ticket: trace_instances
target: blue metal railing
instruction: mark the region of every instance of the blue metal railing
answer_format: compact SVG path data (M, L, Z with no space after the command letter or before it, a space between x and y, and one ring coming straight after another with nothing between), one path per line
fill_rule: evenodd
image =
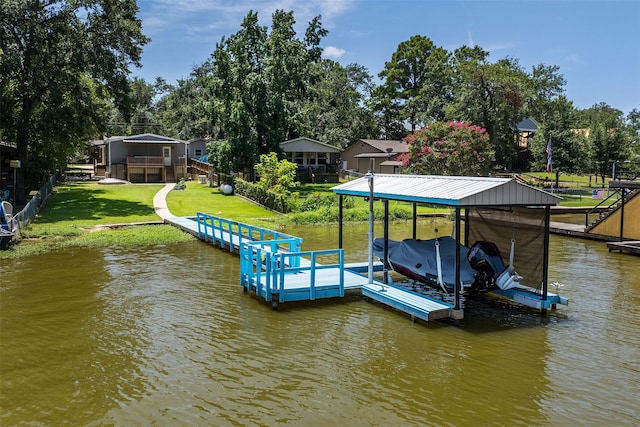
M306 276L295 276L297 288L308 289L308 300L316 300L317 290L317 279L320 271L330 269L338 269L339 273L337 281L333 286L338 286L338 291L334 296L344 296L344 249L297 252L279 252L278 248L287 243L291 239L243 242L240 248L241 285L249 290L255 287L257 294L262 296L268 301L277 295L279 302L287 301L286 283L292 279L296 273L309 272ZM329 257L337 255L338 263L328 264L322 264L318 263L318 257ZM300 283L302 277L308 278L308 283Z
M290 252L299 252L303 240L304 239L261 227L251 225L200 212L197 212L196 216L198 227L198 233L200 238L206 242L209 241L223 248L227 248L230 252L234 252L234 245L239 247L246 241L267 241L272 242L279 241L281 245L288 245L285 249ZM237 245L234 244L234 235L237 240Z

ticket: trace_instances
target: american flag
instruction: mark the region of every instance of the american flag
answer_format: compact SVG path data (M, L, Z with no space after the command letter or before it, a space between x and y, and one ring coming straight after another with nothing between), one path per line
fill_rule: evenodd
M548 143L546 148L547 158L547 162L546 171L550 173L552 170L552 151L551 140L551 136L549 136L549 138Z

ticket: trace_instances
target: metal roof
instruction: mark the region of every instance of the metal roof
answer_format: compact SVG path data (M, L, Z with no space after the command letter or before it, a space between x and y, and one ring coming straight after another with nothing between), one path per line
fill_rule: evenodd
M282 149L286 152L297 151L304 151L308 152L312 151L308 149L304 150L301 149L300 144L311 144L317 146L316 151L319 152L326 152L339 153L341 149L331 145L311 138L305 137L300 137L290 140L284 141L279 144ZM289 147L290 145L294 148Z
M127 143L161 144L184 144L189 142L177 139L150 133L137 135L129 136L112 136L101 142L97 141L92 142L92 145L105 145L108 143L120 141Z
M516 125L516 129L521 132L537 132L538 130L538 126L534 120L530 118L526 117L528 118L525 118Z
M561 198L554 195L518 182L511 178L470 177L452 176L418 175L388 174L374 174L373 182L374 198L378 198L439 205L464 207L483 206L539 206L556 205ZM371 194L367 176L333 187L335 194L367 197Z

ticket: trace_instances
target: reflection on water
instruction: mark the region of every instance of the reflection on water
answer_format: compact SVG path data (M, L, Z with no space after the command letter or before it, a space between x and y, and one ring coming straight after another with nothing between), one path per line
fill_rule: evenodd
M496 425L637 425L640 420L637 404L640 385L638 349L640 345L640 258L608 251L603 243L552 236L551 280L565 285L558 289L571 303L544 319L532 311L484 298L467 301L466 319L459 327L445 323L412 323L406 316L356 296L337 301L285 304L276 313L262 300L241 291L237 257L200 242L153 247L69 250L21 260L3 268L0 296L0 397L1 425L274 425L396 425L401 426L489 424ZM337 231L330 228L291 227L287 232L304 237L303 250L334 248L337 244ZM347 259L366 260L366 224L346 228ZM419 232L429 238L436 222L423 223ZM392 238L408 237L402 224L391 231Z

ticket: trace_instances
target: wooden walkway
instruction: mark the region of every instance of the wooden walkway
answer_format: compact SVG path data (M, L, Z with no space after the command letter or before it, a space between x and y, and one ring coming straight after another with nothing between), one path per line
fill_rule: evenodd
M640 255L640 241L622 241L620 242L607 242L607 246L610 252L613 251L627 252L631 254Z

